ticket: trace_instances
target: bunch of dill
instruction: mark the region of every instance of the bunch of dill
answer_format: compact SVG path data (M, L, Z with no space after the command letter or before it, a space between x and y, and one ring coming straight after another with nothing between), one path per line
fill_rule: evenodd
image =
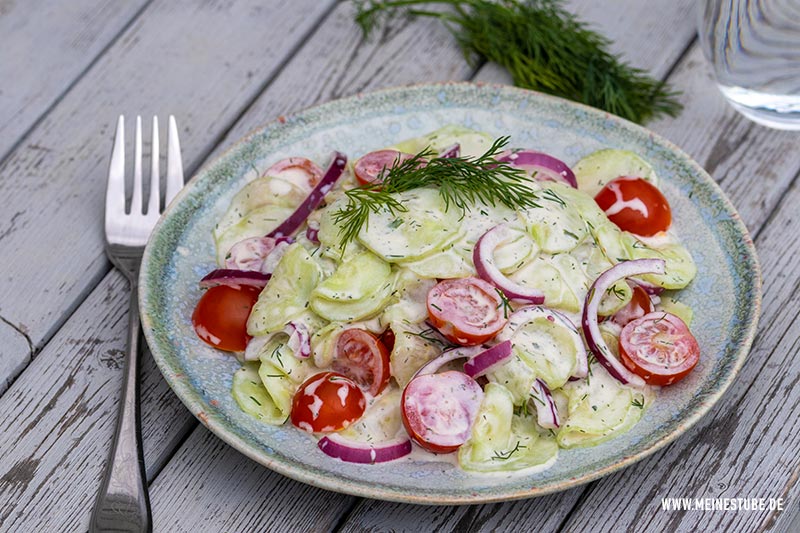
M511 74L515 85L578 101L639 123L664 114L676 116L682 107L677 100L677 93L660 81L649 77L646 72L631 66L608 51L609 40L590 29L562 7L560 0L533 0L526 2L515 0L367 0L359 2L356 20L366 34L399 10L409 15L434 17L443 21L456 38L468 61L477 57L500 64ZM435 12L424 7L436 4L448 5L450 10Z

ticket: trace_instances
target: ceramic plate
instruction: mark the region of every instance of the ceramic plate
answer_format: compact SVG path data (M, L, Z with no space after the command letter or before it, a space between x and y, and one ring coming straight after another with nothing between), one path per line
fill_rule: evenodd
M143 327L152 352L169 385L201 422L227 443L268 468L311 485L366 497L426 504L478 503L528 497L559 491L598 478L645 457L675 439L707 412L731 383L747 355L755 331L760 301L760 276L753 244L736 211L707 173L677 147L645 129L605 113L567 101L511 87L454 83L397 88L331 102L280 119L252 133L199 172L170 206L151 237L143 259L140 294ZM554 467L533 475L474 475L459 470L450 463L400 461L383 465L354 465L331 459L317 449L315 440L288 424L281 427L267 426L239 410L230 393L232 375L239 365L234 358L205 346L194 333L191 322L193 308L201 294L197 281L215 267L211 231L236 191L275 161L288 156L304 156L326 165L333 149L342 151L352 159L374 149L426 133L452 122L497 136L511 135L511 146L534 148L552 154L571 165L593 150L610 147L637 151L653 165L672 208L675 228L698 265L698 277L679 297L695 310L692 328L703 351L700 363L686 379L659 392L656 401L633 430L596 447L561 451Z

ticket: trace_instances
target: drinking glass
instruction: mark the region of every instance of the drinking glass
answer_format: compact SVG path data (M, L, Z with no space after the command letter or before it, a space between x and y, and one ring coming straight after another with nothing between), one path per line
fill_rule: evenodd
M800 130L800 0L699 0L698 19L698 33L705 56L712 64L720 90L731 105L738 111L755 122L774 128Z

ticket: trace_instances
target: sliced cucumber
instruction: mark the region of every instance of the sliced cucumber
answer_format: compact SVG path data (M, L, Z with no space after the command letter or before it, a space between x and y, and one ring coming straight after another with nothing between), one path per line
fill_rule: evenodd
M404 387L411 379L416 371L423 365L441 353L443 345L435 341L438 334L423 324L421 325L402 322L396 322L389 325L395 337L395 342L390 357L391 374L400 386Z
M574 291L562 276L558 268L552 265L547 257L537 256L527 263L521 268L509 276L511 280L525 287L537 288L544 293L546 306L577 313L580 309L580 302Z
M271 278L261 293L249 317L247 326L248 334L252 336L266 335L282 329L289 321L305 312L313 289L318 283L320 276L320 269L316 262L300 244L296 243L289 246L274 271Z
M393 274L383 280L383 284L378 287L375 291L358 300L332 300L314 295L310 300L310 308L320 316L328 320L338 322L351 322L371 318L378 314L387 306L396 299L394 286L396 275Z
M588 379L568 383L563 388L569 399L566 421L558 431L557 439L560 446L566 448L596 445L626 431L640 419L647 405L651 400L652 393L647 388L640 390L623 385L615 379L599 364L593 364Z
M585 239L588 234L587 228L577 209L563 197L557 188L548 187L542 189L537 195L537 203L540 207L532 207L520 212L528 230L542 250L549 253L556 253L567 252L575 248Z
M401 401L401 390L390 384L366 410L359 420L340 433L343 437L359 442L382 443L396 438L403 427L400 405Z
M461 156L477 157L484 154L493 144L493 139L489 135L461 126L452 124L443 127L424 136L406 140L391 147L403 152L415 154L427 148L438 154L458 142L461 148Z
M352 302L365 299L379 290L392 276L390 265L374 254L368 251L364 251L347 259L341 263L333 274L318 285L313 291L311 296L312 300L321 298L335 302Z
M523 361L518 354L513 354L505 363L488 372L486 376L489 381L503 385L512 395L514 405L521 405L529 399L531 389L536 378L537 377L532 367Z
M275 404L260 380L258 368L260 363L246 363L233 374L232 387L231 392L234 399L244 412L268 424L280 425L285 422L286 416Z
M532 418L515 416L513 410L513 395L504 387L496 383L490 383L486 386L484 397L470 437L465 444L460 447L458 453L459 464L464 470L482 472L516 471L547 464L554 460L559 452L556 440L539 432Z
M691 307L676 300L673 296L662 294L660 303L656 307L657 310L668 312L682 319L687 326L690 326L693 319L693 311Z
M446 244L456 239L459 235L461 213L453 206L447 209L437 190L432 188L421 188L393 195L395 199L407 209L407 211L394 213L384 209L377 213L371 213L367 225L361 229L358 238L362 244L388 262L411 261L418 260L444 248Z
M631 259L650 258L659 258L664 260L666 264L664 275L648 274L641 276L643 280L667 289L683 289L696 277L697 269L693 259L686 248L676 241L657 248L649 247L630 234L625 244Z
M651 165L637 154L628 150L612 149L604 149L592 153L583 158L572 167L577 179L579 189L593 197L610 181L622 176L637 177L642 178L657 186L657 176Z

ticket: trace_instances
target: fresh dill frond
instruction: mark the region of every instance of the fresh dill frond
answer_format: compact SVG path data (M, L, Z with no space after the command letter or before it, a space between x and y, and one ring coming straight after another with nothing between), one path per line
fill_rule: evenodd
M477 57L499 64L511 74L515 85L556 95L596 107L638 123L663 115L676 116L682 108L677 99L679 93L670 89L665 83L651 77L643 70L633 67L608 51L610 43L608 39L594 31L563 8L561 0L410 0L365 0L357 2L358 10L356 20L366 34L387 21L394 14L401 12L407 15L432 17L441 20L455 36L468 61L474 64ZM444 5L452 9L443 11L424 9L434 5Z
M512 209L522 209L536 206L536 196L530 187L530 180L523 171L495 158L508 143L510 137L502 137L495 140L485 153L477 157L464 156L451 158L433 157L434 153L426 149L405 160L395 160L391 167L383 170L379 184L369 184L344 191L348 202L334 214L334 222L338 225L342 246L355 239L363 227L368 227L370 214L388 210L393 216L408 210L393 194L428 186L437 187L446 209L457 208L463 213L478 203L494 206L501 204Z

